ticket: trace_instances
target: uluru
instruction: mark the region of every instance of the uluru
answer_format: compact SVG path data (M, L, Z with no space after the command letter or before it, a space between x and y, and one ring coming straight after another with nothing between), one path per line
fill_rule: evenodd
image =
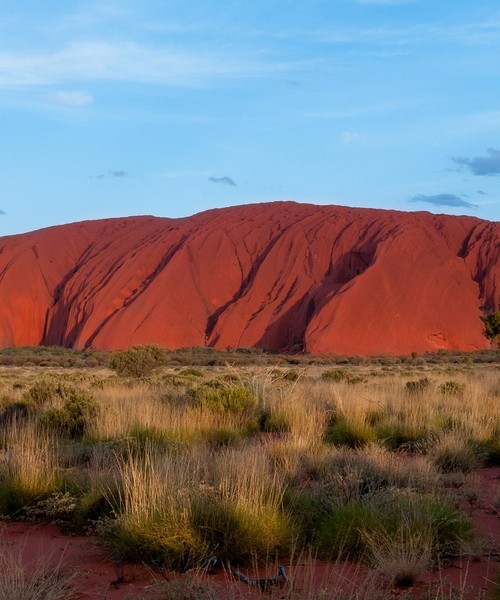
M210 210L190 217L174 219L145 216L81 222L0 238L0 347L49 345L110 350L151 343L173 348L196 346L220 348L257 347L272 351L351 354L404 353L449 349L472 350L489 348L480 317L498 309L500 296L500 224L472 217L278 202Z

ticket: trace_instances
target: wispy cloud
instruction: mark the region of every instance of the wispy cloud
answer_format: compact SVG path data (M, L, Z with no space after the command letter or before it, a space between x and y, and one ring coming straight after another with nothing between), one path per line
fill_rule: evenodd
M231 178L227 176L216 178L218 177L209 177L209 181L213 182L213 183L232 186L236 186L236 185L235 181Z
M53 96L55 100L59 103L69 106L77 107L81 106L85 106L93 103L94 99L92 95L86 91L80 90L74 90L65 92L63 91L55 92Z
M491 176L500 175L500 151L492 148L487 148L487 155L483 156L478 156L470 158L466 157L452 157L452 161L461 168L468 168L474 175L483 176Z
M318 42L337 44L359 44L368 45L373 44L388 47L394 46L403 47L428 42L433 44L437 42L452 42L462 45L498 45L500 32L500 14L486 20L454 25L428 22L405 26L344 27L340 28L317 29L309 32L307 36ZM365 4L395 4L395 2L369 1Z
M75 43L54 52L8 53L0 52L0 86L11 87L57 84L74 81L109 80L177 86L195 86L204 85L219 79L239 77L258 77L280 72L285 72L302 64L298 62L275 62L250 58L231 56L225 53L187 51L176 47L155 48L135 43L112 43L100 41Z
M478 208L478 206L469 202L462 197L451 193L442 193L444 194L430 195L426 195L420 194L412 197L408 202L423 202L438 206L464 207L469 208Z

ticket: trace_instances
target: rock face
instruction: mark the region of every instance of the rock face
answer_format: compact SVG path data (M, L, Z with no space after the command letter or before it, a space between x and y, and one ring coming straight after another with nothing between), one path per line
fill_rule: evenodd
M498 309L500 294L500 223L464 217L278 202L213 210L182 219L135 217L70 224L0 239L0 347L35 345L61 345L79 348L115 349L153 342L170 348L190 346L235 347L260 347L271 350L355 354L419 352L444 348L470 350L490 347L482 332L481 314Z

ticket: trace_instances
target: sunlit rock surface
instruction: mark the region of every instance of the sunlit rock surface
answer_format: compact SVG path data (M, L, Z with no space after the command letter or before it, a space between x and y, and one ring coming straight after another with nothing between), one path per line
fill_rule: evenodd
M465 217L277 202L212 210L183 219L132 217L70 224L0 239L0 347L57 344L78 348L118 349L138 344L156 343L166 347L207 346L218 348L259 347L271 350L353 354L422 352L443 349L471 350L490 347L482 332L481 315L498 308L500 296L500 223Z

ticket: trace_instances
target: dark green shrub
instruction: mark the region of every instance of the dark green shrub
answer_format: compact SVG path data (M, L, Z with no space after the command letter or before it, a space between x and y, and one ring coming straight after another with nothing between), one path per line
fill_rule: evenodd
M32 410L32 406L30 403L23 401L19 401L17 402L13 402L4 406L0 411L0 426L11 425L13 421L18 421L26 419L30 414Z
M74 391L61 408L54 408L47 411L40 420L41 425L50 429L56 430L60 435L74 439L80 438L84 436L92 419L97 417L99 407L92 395L84 391Z
M328 515L318 524L318 529L315 536L315 544L320 557L331 560L345 559L356 559L361 557L364 551L364 544L361 531L373 530L379 522L377 511L372 507L356 502L343 506L332 508Z
M484 329L483 334L493 343L497 342L500 348L500 310L499 310L486 316L481 318L484 324Z
M301 550L310 547L316 539L322 521L330 514L333 505L329 498L323 494L320 490L303 488L289 487L285 493L283 503L285 511L289 514L294 527L297 533L296 538L296 542L298 546L296 550Z
M108 363L109 368L116 371L118 375L139 378L143 378L148 376L156 369L164 365L167 360L167 354L164 348L156 345L147 345L145 346L135 346L127 350L113 352Z

